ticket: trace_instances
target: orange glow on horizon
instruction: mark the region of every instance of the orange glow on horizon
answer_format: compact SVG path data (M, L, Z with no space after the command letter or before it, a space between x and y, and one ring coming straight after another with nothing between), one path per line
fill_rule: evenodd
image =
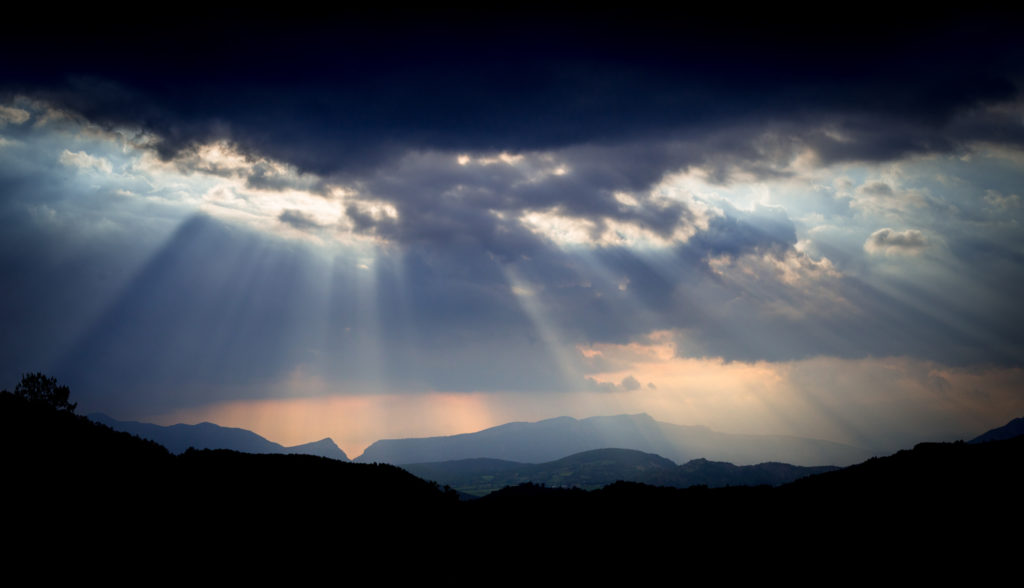
M491 414L484 394L431 393L419 395L390 394L349 396L324 396L227 402L168 414L158 420L163 424L208 421L227 427L238 427L251 430L270 440L286 446L298 445L330 437L351 458L357 457L373 442L381 439L446 435L474 431L501 424L500 416Z

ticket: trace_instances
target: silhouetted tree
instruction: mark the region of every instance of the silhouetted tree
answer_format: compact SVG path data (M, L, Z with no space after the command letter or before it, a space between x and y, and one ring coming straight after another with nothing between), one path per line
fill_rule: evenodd
M58 386L55 377L48 377L38 372L34 374L24 374L21 381L14 390L14 395L34 403L43 404L59 411L65 411L73 413L78 404L68 402L70 391L67 386Z

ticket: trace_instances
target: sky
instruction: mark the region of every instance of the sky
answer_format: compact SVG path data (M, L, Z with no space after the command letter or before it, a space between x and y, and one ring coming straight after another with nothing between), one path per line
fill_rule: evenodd
M24 372L44 371L70 387L81 412L166 424L207 421L247 428L288 446L330 436L353 458L375 439L463 433L510 421L645 412L659 420L737 433L800 435L892 452L920 441L967 439L1024 414L1024 47L1020 15L940 13L905 21L874 14L811 22L785 14L698 14L676 21L653 12L544 15L337 11L316 18L167 15L159 24L87 12L28 18L0 46L0 386L11 390Z

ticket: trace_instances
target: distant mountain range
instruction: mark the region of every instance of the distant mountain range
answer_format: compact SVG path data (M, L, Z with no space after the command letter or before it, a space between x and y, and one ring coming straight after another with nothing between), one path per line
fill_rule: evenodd
M702 485L710 487L767 485L778 486L806 476L839 469L833 466L804 467L774 462L743 466L698 459L679 465L658 455L627 449L599 449L580 453L547 463L531 464L483 458L406 465L402 468L421 478L449 486L462 493L474 496L481 496L504 487L527 483L540 484L550 487L575 487L587 490L599 488L618 481L640 482L653 485L680 488Z
M677 488L704 486L711 488L733 486L781 486L809 476L842 469L834 466L806 467L774 462L738 466L731 463L698 458L679 465L661 456L630 449L597 449L579 453L553 461L537 464L489 458L474 458L427 463L403 464L403 468L418 477L452 487L464 495L482 496L509 486L537 484L550 488L577 488L588 490L600 488L621 481ZM973 444L1010 439L1024 434L1024 418L1016 418L1006 425L991 430L968 442ZM563 422L561 418L552 420L556 423ZM624 417L604 417L616 420Z
M104 414L89 414L89 419L108 426L117 431L122 431L159 443L173 453L181 454L191 447L197 449L227 449L247 453L272 454L302 454L326 457L343 461L350 461L345 453L329 438L305 444L289 447L282 446L246 429L224 427L208 422L193 425L179 424L167 426L131 421L118 421Z
M569 417L560 417L532 423L514 422L472 433L440 437L380 440L372 444L354 461L363 463L376 462L400 465L480 458L487 458L526 463L545 463L593 449L619 448L651 453L682 463L701 458L741 465L752 465L767 462L785 462L803 466L850 465L872 457L872 453L864 449L822 440L776 435L739 435L716 432L701 426L683 426L660 422L645 414L585 418L580 420Z
M566 486L599 487L595 480L611 477L667 486L777 484L802 476L803 467L860 463L872 456L867 450L828 441L788 436L726 434L698 426L683 426L659 422L646 414L577 418L560 417L532 423L514 422L472 433L440 437L379 440L353 461L388 463L402 466L425 477L471 493L485 493L501 480L501 486L528 481L558 485L558 475ZM130 421L119 421L103 414L92 414L89 419L161 444L175 454L189 449L228 449L247 453L306 454L348 461L347 455L329 438L288 448L245 429L224 427L211 423L166 426ZM636 455L607 468L589 463L587 473L545 475L543 469L523 469L528 465L552 466L551 462L568 459L586 459L579 454L610 448L629 450L663 460L640 466ZM1024 417L972 439L971 443L1014 437L1024 432ZM655 465L692 469L689 475ZM628 472L629 466L643 469L643 475ZM775 467L775 474L768 474L769 466ZM758 470L742 469L746 466L757 466ZM472 480L486 475L488 481Z

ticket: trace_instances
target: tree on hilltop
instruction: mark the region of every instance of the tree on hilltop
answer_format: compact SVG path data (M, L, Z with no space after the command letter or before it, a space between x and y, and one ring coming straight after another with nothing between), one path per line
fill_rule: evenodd
M24 374L21 381L14 390L14 396L24 399L30 402L46 405L56 410L73 413L78 404L68 402L70 391L68 386L59 386L56 379L38 372L34 374Z

